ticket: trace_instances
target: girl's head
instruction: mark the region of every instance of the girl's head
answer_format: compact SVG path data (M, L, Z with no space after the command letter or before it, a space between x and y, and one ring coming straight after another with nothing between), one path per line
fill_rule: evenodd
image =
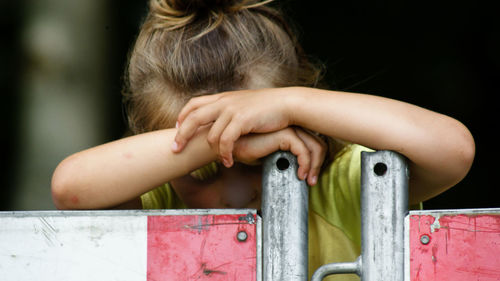
M254 88L291 86L315 86L319 78L319 71L306 58L286 22L277 10L264 5L272 1L244 0L150 0L149 11L130 55L126 76L124 99L127 109L130 129L135 134L174 126L178 114L184 104L192 97L231 90Z

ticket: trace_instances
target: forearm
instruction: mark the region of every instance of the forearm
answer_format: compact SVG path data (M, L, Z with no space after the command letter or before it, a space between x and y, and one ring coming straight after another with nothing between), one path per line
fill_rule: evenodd
M290 103L292 124L304 127L332 137L364 145L379 150L391 150L401 153L410 159L412 196L415 201L424 200L437 194L461 180L470 168L474 154L474 142L468 130L458 121L447 116L410 104L386 98L368 95L327 91L308 88L291 88L292 92Z
M171 152L170 146L176 133L176 129L167 129L129 137L88 149L70 156L61 162L54 172L52 183L53 200L58 208L71 209L83 209L108 208L128 201L168 181L184 175L198 167L216 159L215 155L210 148L206 141L206 130L199 133L187 147L183 153L177 154Z

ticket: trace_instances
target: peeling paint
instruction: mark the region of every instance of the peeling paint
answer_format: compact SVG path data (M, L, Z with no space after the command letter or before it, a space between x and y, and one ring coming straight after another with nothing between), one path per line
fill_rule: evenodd
M249 224L255 224L256 222L254 215L252 213L248 213L246 216L242 216L237 219L240 221L245 221Z
M432 233L436 230L441 228L440 221L441 215L436 215L438 216L434 216L434 221L430 226L430 232Z

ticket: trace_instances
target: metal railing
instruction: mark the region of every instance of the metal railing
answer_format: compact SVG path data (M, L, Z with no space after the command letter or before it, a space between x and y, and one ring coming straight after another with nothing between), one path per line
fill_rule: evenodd
M329 274L355 273L361 276L361 281L400 281L404 279L404 219L408 212L408 171L405 158L396 153L388 151L381 151L372 153L362 152L361 182L362 244L361 255L357 260L352 262L328 264L321 267L313 274L312 281L319 281ZM295 156L288 152L276 152L265 159L263 167L262 197L262 230L259 226L256 233L257 261L257 280L270 281L274 280L303 281L308 279L308 188L306 183L297 178L296 173L298 166ZM173 215L173 212L129 211L95 211L75 212L22 212L0 213L0 219L4 222L11 222L10 226L17 230L15 218L32 216L37 224L36 216L39 216L41 221L50 217L57 221L67 220L74 216L117 216L128 216ZM35 228L32 235L47 235ZM193 214L189 209L174 214ZM216 214L222 210L204 210ZM31 221L23 227L31 227ZM13 253L8 259L14 261ZM53 233L57 231L49 227ZM48 245L49 250L54 248ZM10 237L8 233L3 236Z
M235 279L225 271L237 258L249 263L244 267L249 274L242 276L241 270L237 272L239 280L276 281L303 281L308 279L308 186L295 175L299 164L290 152L276 152L265 159L263 168L262 219L257 214L257 210L245 209L166 210L90 211L40 211L0 212L0 280L144 280L151 272L145 270L147 248L153 247L146 241L149 236L149 221L157 222L159 228L166 227L188 232L203 245L192 252L202 256L209 244L216 250L228 247L226 251L193 263L191 255L182 265L180 275L195 274L226 276L228 281ZM408 212L408 185L409 173L404 156L390 151L371 152L363 152L361 156L361 255L354 261L323 265L314 272L311 281L319 281L331 274L357 274L364 281L386 281L419 280L424 274L430 280L443 280L454 276L453 280L464 280L463 273L470 280L482 277L486 280L500 280L498 251L500 227L500 209L481 209ZM155 249L161 260L158 264L160 280L165 277L162 270L173 271L179 259L176 252L172 250L175 257L165 264L163 254L171 250ZM215 269L204 268L210 260L221 256L226 259L215 264ZM246 246L245 255L229 256L236 249ZM172 239L168 233L151 232L162 239ZM211 235L208 243L202 234L211 230L219 232ZM184 223L178 224L179 217L188 217ZM193 240L188 240L186 244L197 247ZM213 223L220 215L223 223ZM172 220L174 224L167 224L163 219ZM181 247L181 253L190 252ZM187 271L186 265L195 268ZM185 279L175 277L166 280Z
M404 220L408 212L408 184L409 174L405 157L392 151L362 152L361 171L361 221L362 219L361 256L355 261L351 262L327 264L316 270L311 281L319 281L328 275L354 273L361 277L361 281L400 281L404 279ZM264 281L277 280L307 280L308 253L307 246L307 234L308 194L306 182L298 180L296 175L297 165L295 157L289 152L277 152L266 159L264 166L262 214L263 214L263 265Z

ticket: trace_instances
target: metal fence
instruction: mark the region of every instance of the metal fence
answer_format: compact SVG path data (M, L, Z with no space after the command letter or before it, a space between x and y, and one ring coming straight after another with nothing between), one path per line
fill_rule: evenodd
M308 191L306 183L297 179L296 172L298 165L294 156L287 152L275 152L264 161L263 172L262 220L257 210L248 209L89 211L54 211L0 212L0 280L211 280L303 281L308 279ZM331 274L356 273L363 281L440 280L500 280L500 209L429 211L408 211L408 187L409 171L404 157L391 151L362 152L361 183L361 256L355 261L323 265L313 273L312 281L319 281Z

